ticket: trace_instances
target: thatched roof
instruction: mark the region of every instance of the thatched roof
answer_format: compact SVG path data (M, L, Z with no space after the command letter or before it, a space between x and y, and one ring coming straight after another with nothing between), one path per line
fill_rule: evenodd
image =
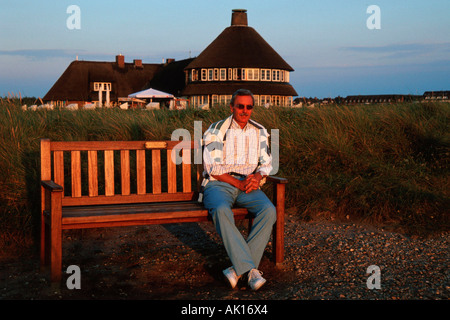
M155 89L170 93L176 96L180 96L181 93L185 86L185 76L184 69L187 65L193 61L193 58L186 59L177 61L172 61L166 64L155 74L153 78L149 79L148 83L146 84L146 88L155 88Z
M228 27L191 63L187 67L187 69L202 68L258 68L279 69L291 71L295 70L260 36L256 30L246 24L246 12L245 14L245 21L238 24L232 20L232 25ZM241 11L240 15L243 15Z
M277 69L289 71L293 71L293 69L253 28L248 26L246 10L238 9L240 10L233 10L231 26L226 28L205 50L186 67L186 70L206 68L246 68ZM269 95L296 96L298 95L294 88L288 83L284 82L262 81L195 81L187 84L182 94L187 96L216 94L221 95L231 95L238 89L245 88L257 95Z
M159 64L142 64L138 67L133 63L124 63L122 68L115 62L79 61L73 61L44 97L43 100L48 101L66 100L73 101L92 101L98 99L98 92L94 91L90 85L94 82L112 82L112 90L110 94L110 99L115 100L121 97L125 97L132 93L145 89L145 86L148 82L156 73L162 69L163 65Z

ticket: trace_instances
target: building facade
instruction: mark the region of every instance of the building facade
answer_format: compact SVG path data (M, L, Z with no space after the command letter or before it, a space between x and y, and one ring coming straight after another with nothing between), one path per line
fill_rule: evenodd
M206 49L185 68L186 87L181 93L189 98L191 106L229 104L232 94L237 90L242 88L250 90L254 95L256 105L292 106L294 97L297 93L290 83L290 72L295 71L253 28L248 26L246 10L239 9L232 12L231 26L226 28Z

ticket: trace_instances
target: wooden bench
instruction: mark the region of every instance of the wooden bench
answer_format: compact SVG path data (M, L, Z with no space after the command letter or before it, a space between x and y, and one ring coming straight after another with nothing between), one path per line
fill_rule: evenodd
M175 148L181 142L175 141L83 141L61 142L42 139L40 144L41 172L41 268L50 266L51 282L61 281L62 267L62 230L74 229L142 225L209 221L210 217L206 209L197 201L201 177L201 165L191 165L192 154L199 151L194 142L184 143L182 151ZM273 259L276 264L282 264L284 257L284 203L286 178L268 177L273 183L273 201L277 210L277 220L273 230ZM249 219L249 227L252 219L245 208L233 208L236 219ZM183 160L180 165L173 161L171 155L173 149Z

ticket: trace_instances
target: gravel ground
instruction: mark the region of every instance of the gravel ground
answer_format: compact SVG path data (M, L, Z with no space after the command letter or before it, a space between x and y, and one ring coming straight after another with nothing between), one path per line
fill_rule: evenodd
M234 290L229 289L220 272L231 264L211 223L165 225L69 231L64 233L63 271L70 265L78 265L81 271L81 289L69 290L66 286L67 274L63 273L63 280L60 286L49 285L48 274L39 272L39 261L36 253L20 258L0 258L0 299L13 300L47 299L52 300L88 299L213 300L387 300L450 300L449 263L449 233L440 234L426 239L411 237L372 226L350 223L341 223L326 221L304 222L293 216L286 216L285 251L286 260L282 268L275 268L271 261L271 244L267 249L260 266L268 282L257 292L248 290L244 281L239 283L239 288ZM373 265L380 267L380 289L369 289L367 268ZM239 224L245 234L244 222Z

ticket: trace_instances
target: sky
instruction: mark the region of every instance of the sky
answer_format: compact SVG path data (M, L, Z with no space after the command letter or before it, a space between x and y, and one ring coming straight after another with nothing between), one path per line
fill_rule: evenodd
M145 63L160 63L169 57L178 60L198 56L231 22L232 9L247 9L248 23L294 68L289 80L300 96L321 98L365 94L422 94L426 91L450 90L450 0L315 0L239 0L167 0L161 1L145 0L60 0L56 1L36 0L0 0L0 96L14 95L43 97L73 60L106 61L114 61L117 54L124 54L126 63L140 58Z

